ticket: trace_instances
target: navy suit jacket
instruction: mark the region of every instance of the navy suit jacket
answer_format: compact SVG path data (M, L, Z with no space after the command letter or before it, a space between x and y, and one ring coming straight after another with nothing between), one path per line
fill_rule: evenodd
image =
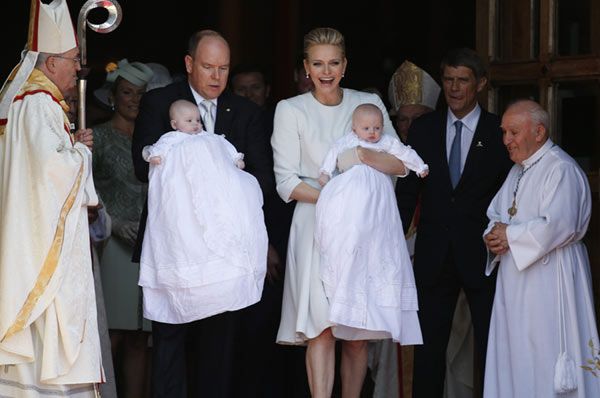
M224 134L226 139L240 152L244 153L245 170L256 177L265 195L269 194L274 188L273 162L270 141L271 130L269 131L265 113L255 104L246 98L224 91L218 98L215 126L215 133ZM148 182L149 163L142 158L142 151L145 146L154 144L165 133L173 130L170 123L169 108L174 101L181 99L196 103L188 81L174 83L168 86L150 91L143 96L132 139L132 155L135 172L138 179L143 182ZM132 260L139 263L147 215L147 204L141 216L136 247Z
M448 254L452 255L462 281L465 286L478 287L483 284L487 254L482 235L488 223L486 212L489 204L502 184L512 164L502 141L499 117L482 109L461 177L455 189L452 188L449 172L446 147L446 133L447 111L437 111L422 116L413 122L409 131L408 143L423 159L429 165L430 171L426 178L420 180L413 173L405 179L400 179L396 188L403 224L409 226L417 200L420 195L421 207L415 251L414 273L418 283L434 283Z

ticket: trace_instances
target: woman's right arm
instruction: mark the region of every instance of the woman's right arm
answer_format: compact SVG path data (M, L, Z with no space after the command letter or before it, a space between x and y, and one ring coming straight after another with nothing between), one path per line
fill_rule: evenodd
M316 203L318 199L320 192L319 190L309 185L304 182L300 182L294 189L290 195L290 199L300 201L298 202Z
M278 103L275 113L274 120L274 128L271 143L273 148L274 168L277 192L286 203L294 200L311 203L315 203L319 195L320 191L303 182L300 178L301 152L297 110L286 99Z

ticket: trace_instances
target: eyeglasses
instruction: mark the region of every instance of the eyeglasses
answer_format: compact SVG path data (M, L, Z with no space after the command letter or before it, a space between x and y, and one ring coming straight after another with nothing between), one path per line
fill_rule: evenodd
M70 60L76 63L76 64L80 64L81 62L81 58L79 57L66 57L58 55L51 55L51 57L59 58L67 60Z

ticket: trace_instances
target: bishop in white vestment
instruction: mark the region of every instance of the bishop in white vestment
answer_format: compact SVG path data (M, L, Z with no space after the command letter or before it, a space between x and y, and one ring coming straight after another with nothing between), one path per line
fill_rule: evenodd
M592 342L596 351L600 348L595 318L588 257L585 246L581 241L586 232L590 218L591 206L590 192L586 175L572 158L550 140L547 133L548 115L537 103L523 99L509 107L502 118L504 142L515 164L502 187L491 203L487 213L491 223L483 235L491 254L486 273L490 273L497 264L499 268L489 336L484 388L484 396L521 398L544 397L600 397L600 379L581 367L594 356L587 343Z
M33 0L30 41L21 63L4 87L0 96L0 397L92 397L96 394L95 384L104 380L99 340L86 206L97 203L91 172L91 151L71 135L64 93L75 85L77 72L80 68L73 27L65 0L56 0L48 5Z

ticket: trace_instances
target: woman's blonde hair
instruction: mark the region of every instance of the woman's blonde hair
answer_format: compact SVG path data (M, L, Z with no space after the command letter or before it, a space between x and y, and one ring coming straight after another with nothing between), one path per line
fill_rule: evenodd
M345 57L345 43L343 35L337 30L329 27L322 28L317 28L313 29L307 33L304 37L303 50L305 59L308 59L308 52L309 48L315 45L333 45L338 47L341 51L343 56Z

